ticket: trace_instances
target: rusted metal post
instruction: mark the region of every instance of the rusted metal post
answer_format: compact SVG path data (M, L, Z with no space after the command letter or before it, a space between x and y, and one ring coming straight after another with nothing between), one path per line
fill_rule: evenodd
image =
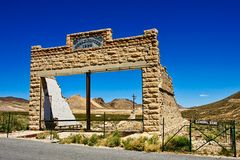
M91 117L90 119L91 112L90 108L91 104L90 99L90 72L86 73L86 122L87 120L86 125L87 123L86 129L89 130L91 129Z

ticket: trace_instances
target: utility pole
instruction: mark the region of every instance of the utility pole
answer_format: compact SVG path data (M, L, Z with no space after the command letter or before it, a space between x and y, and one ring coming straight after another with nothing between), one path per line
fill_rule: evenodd
M135 103L136 97L133 93L132 97L133 99L133 105L132 110L133 108L133 113L135 113Z

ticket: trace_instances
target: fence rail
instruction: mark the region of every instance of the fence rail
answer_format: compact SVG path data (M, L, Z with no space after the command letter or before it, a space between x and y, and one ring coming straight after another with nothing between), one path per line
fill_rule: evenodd
M117 128L117 124L119 124L119 122L127 122L132 124L132 126L129 126L129 124L126 124L125 128L124 126L120 127L123 129L118 129L119 131L126 132L131 132L135 133L138 132L139 133L143 132L143 120L142 115L137 115L135 119L131 119L124 117L118 117L118 115L114 114L106 114L105 112L102 114L96 114L100 117L92 117L91 122L92 129L86 131L95 132L103 132L104 136L106 132L110 132L116 130ZM41 120L42 125L43 124L49 123L56 124L51 127L53 128L44 128L48 130L72 131L86 130L86 126L84 129L83 125L86 123L87 119L88 118L76 118L78 119L60 120L56 119L48 120ZM57 127L57 123L60 122L74 122L72 121L79 122L83 122L82 125L81 130L80 128L69 125L69 129L68 126L62 126ZM134 126L134 122L135 123L138 122L138 126ZM112 123L107 125L107 123L110 123L110 122ZM140 123L141 126L139 126Z
M28 128L28 113L26 112L0 112L0 132L5 133L7 133L7 138L9 134L10 133L14 131L27 130Z
M185 130L185 137L188 137L189 142L188 145L188 151L191 152L196 152L211 142L215 143L222 148L222 150L226 151L231 153L233 157L237 157L237 136L239 136L240 138L240 132L239 134L240 128L239 123L234 120L230 121L220 121L198 120L189 120L189 124L184 125L165 141L166 133L164 132L165 124L164 118L163 117L162 126L162 151L166 151L166 146L181 132L185 129L189 132L187 134ZM192 145L194 141L196 141L196 134L200 135L201 138L205 140L205 142L199 146ZM193 140L194 136L195 140ZM222 140L225 139L226 141ZM208 131L207 133L205 132Z

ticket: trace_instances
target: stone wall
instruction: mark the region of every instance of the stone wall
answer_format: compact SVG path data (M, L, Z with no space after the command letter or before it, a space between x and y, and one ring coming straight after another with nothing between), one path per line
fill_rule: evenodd
M184 121L180 112L179 107L175 100L173 87L172 80L168 74L166 68L162 66L160 66L160 69L161 75L159 87L160 91L160 96L161 106L160 111L161 109L160 116L161 125L164 117L165 127L165 132L166 134L170 134L175 133L178 129L184 125ZM159 129L162 130L162 127Z
M161 82L161 70L157 37L158 31L155 29L145 30L143 35L125 38L116 39L112 39L112 33L111 29L105 29L103 30L98 30L67 35L66 46L47 48L43 48L40 46L33 46L31 52L31 59L30 102L29 106L30 124L30 129L36 130L39 129L39 119L40 97L40 79L39 72L58 71L75 68L79 70L83 68L95 66L105 66L128 63L133 64L139 62L146 62L147 65L142 67L143 102L144 110L144 127L145 131L159 131L160 118L164 107L170 107L172 106L163 105L162 103L166 104L161 90L158 89ZM103 43L102 47L73 49L73 39L80 37L90 37L93 36L99 36L103 37ZM163 87L167 90L171 90L171 88ZM163 82L167 84L167 81Z

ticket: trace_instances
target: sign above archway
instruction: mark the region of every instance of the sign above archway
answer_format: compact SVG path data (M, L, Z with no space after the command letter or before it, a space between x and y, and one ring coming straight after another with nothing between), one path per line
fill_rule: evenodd
M90 48L101 47L103 44L103 37L99 36L95 37L91 37L83 38L77 38L73 39L73 49L86 48Z

